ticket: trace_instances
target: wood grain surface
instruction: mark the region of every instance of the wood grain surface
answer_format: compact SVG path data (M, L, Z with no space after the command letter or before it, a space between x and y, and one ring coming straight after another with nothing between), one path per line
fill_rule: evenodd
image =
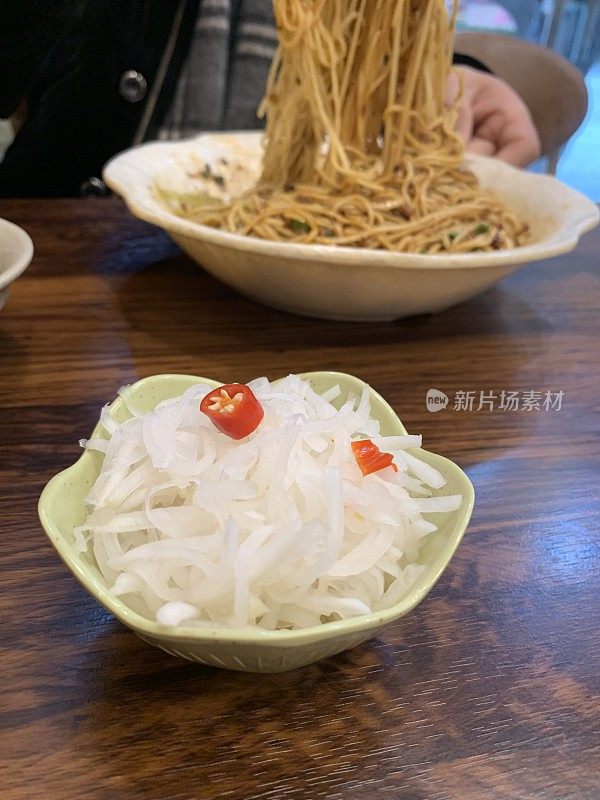
M28 229L37 248L34 260L0 313L0 797L4 800L182 800L224 798L247 800L370 800L377 797L405 800L524 800L597 800L600 796L600 685L599 386L600 232L588 235L573 254L526 268L481 297L442 314L386 324L320 322L273 311L242 298L201 272L160 232L131 218L117 200L3 202L0 214ZM274 677L231 673L181 661L143 643L88 597L53 551L37 522L36 503L45 481L79 457L78 439L90 433L102 405L124 384L157 372L189 372L232 382L326 367L351 372L368 381L390 401L411 432L422 432L426 448L445 454L466 469L478 494L471 526L446 574L422 605L374 641L312 667ZM561 410L476 411L481 392L564 392ZM449 394L448 409L429 414L424 397L430 387ZM476 393L472 412L453 409L459 391Z

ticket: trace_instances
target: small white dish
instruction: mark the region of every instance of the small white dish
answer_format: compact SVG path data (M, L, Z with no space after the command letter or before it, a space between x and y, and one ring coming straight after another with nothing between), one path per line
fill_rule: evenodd
M172 175L173 184L180 189L186 182L186 170L200 162L214 166L224 157L245 165L243 187L247 189L248 173L257 172L260 161L260 132L207 134L179 143L157 142L130 149L112 159L104 169L104 181L123 198L133 215L161 227L201 266L234 289L267 305L310 316L357 320L390 320L423 313L440 311L481 293L524 264L566 253L575 247L581 235L598 224L600 214L596 204L552 177L524 172L495 159L472 156L467 160L483 186L492 189L514 213L526 220L531 226L531 242L524 247L482 253L421 255L344 247L271 242L226 232L180 218L168 210L152 191L157 176Z
M11 285L24 271L32 260L34 250L32 241L28 234L18 226L0 217L0 309L4 306Z

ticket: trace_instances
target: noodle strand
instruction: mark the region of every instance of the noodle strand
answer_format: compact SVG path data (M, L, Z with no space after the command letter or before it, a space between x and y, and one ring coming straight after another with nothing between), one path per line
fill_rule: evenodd
M493 194L480 188L474 175L464 165L464 145L454 129L461 95L451 109L445 105L446 88L452 67L453 38L457 1L449 18L443 0L274 0L279 40L260 111L267 118L262 175L253 189L226 205L193 204L178 212L203 224L269 240L351 246L422 253L459 252L515 247L525 242L528 229Z

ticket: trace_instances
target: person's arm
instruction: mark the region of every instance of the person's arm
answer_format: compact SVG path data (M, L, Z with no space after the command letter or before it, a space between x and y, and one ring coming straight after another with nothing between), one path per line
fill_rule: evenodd
M66 23L71 17L78 0L1 0L0 5L0 118L9 118L19 109L44 71L45 66L54 46L64 32Z

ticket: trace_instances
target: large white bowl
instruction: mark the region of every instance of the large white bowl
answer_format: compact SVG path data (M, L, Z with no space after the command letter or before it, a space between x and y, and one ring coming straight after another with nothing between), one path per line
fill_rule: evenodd
M10 286L23 272L31 261L33 254L33 244L28 234L18 226L0 217L0 309L5 305Z
M210 273L247 296L271 306L310 316L359 320L389 320L422 313L440 311L480 293L526 263L572 251L581 235L599 223L599 209L592 201L549 176L523 172L492 158L470 157L468 161L484 187L491 188L517 214L531 224L532 243L520 248L486 253L418 255L331 246L275 243L228 233L179 218L164 207L154 195L152 187L158 175L172 174L174 182L182 181L193 158L216 165L218 157L250 164L253 171L259 162L260 134L255 132L207 134L179 143L149 143L129 150L113 158L104 169L104 181L123 198L133 214L164 229L195 260Z

